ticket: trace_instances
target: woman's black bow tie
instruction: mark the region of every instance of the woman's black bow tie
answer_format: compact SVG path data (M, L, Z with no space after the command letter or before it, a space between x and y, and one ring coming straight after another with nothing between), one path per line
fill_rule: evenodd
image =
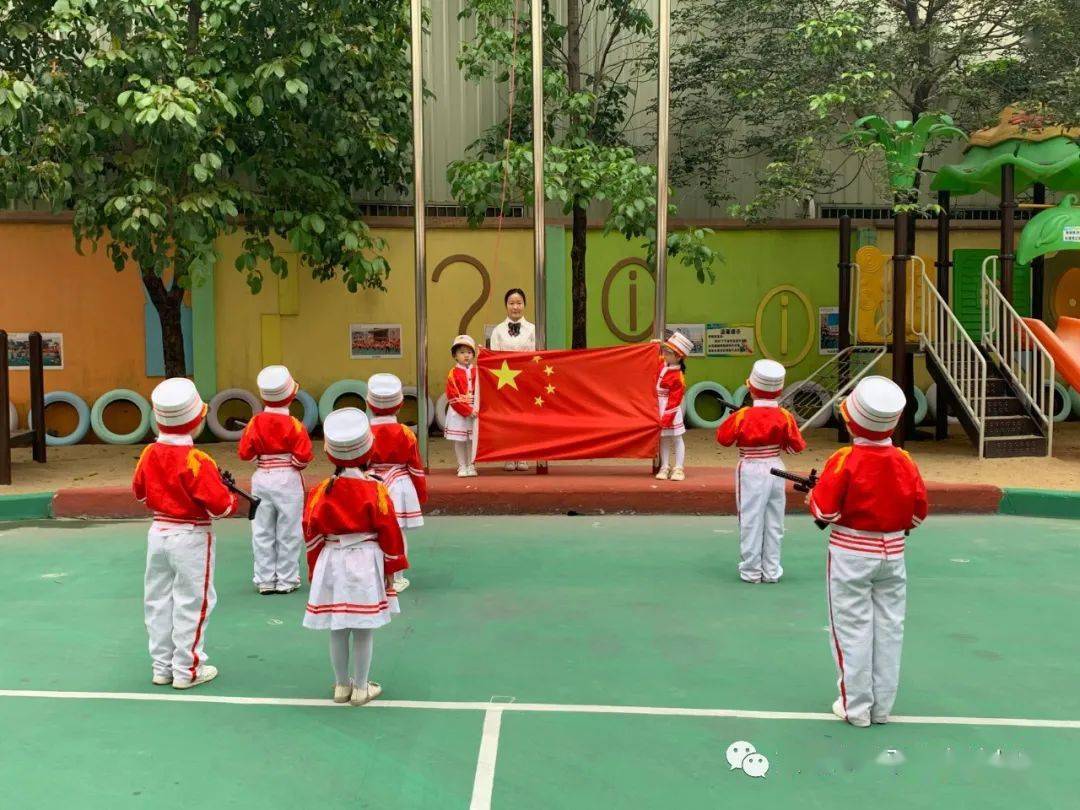
M521 323L512 321L508 325L509 336L515 337L519 336L521 329Z

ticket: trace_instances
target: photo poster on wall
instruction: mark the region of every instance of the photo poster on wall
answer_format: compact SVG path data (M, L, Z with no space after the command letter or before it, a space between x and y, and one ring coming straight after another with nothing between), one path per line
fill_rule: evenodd
M693 349L688 356L693 357L705 357L705 324L667 324L666 336L676 331L684 335L692 341L693 345Z
M9 370L28 369L30 364L30 344L28 332L13 332L8 334L8 360ZM44 370L60 370L64 369L63 358L63 333L47 333L42 333L42 346L43 366Z
M402 324L350 324L350 359L395 358L402 358Z
M754 327L747 325L720 323L709 323L706 328L706 352L708 356L747 356L756 354L754 342Z
M824 355L837 354L839 345L839 311L837 307L819 307L819 354Z

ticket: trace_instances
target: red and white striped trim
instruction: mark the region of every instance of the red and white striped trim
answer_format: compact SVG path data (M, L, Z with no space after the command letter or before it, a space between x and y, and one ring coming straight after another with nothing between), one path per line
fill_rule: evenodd
M452 438L470 439L472 435L472 431L466 430L448 429L450 428L444 430L444 437L449 438L454 437Z
M346 602L322 604L307 603L306 612L316 615L320 615L329 613L334 614L373 615L388 611L390 606L387 600L383 600L377 603L350 603Z
M397 464L376 464L371 467L370 471L381 478L384 484L388 486L395 481L408 476L409 472L405 465Z
M891 557L903 555L905 548L905 538L903 532L890 532L886 533L863 531L837 526L832 531L830 538L830 546L865 555Z
M208 527L212 524L206 519L190 519L171 516L159 513L154 513L153 518L153 523L161 523L171 525L178 525L193 526L203 528Z
M778 458L780 453L780 445L768 445L770 446L746 447L739 447L739 454L740 458L751 459Z
M827 514L822 511L811 494L809 506L809 510L814 518L830 523L832 523L839 519L840 515L839 511Z

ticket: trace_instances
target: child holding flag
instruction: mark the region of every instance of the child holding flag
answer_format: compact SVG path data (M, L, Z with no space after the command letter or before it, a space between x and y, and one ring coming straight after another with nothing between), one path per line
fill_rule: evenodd
M475 455L474 448L476 425L478 418L478 397L477 370L474 364L476 353L476 343L469 335L459 335L452 342L451 353L456 363L448 374L445 391L448 405L444 434L447 439L453 443L458 464L457 477L476 477L477 471L474 462Z
M684 463L685 459L685 445L683 437L685 430L682 411L682 403L686 388L684 379L685 363L684 359L693 349L692 340L675 330L661 346L656 392L661 420L661 467L655 478L662 480L685 481ZM672 459L672 451L674 451L674 467L669 463Z

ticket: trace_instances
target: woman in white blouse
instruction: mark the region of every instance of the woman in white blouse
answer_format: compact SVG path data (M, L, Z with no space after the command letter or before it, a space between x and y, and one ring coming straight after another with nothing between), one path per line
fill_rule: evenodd
M526 299L525 292L517 287L506 291L504 299L508 317L494 328L490 337L489 346L493 351L535 351L536 345L535 326L524 318ZM503 466L506 471L528 470L527 461L509 461Z

